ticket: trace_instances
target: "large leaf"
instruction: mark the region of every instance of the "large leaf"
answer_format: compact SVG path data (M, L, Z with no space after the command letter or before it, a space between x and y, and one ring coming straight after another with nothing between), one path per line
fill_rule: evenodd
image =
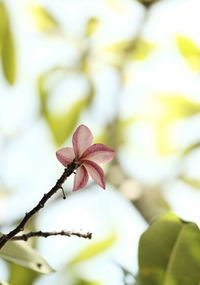
M85 261L91 258L95 257L111 247L115 242L117 238L118 237L114 234L112 235L106 239L95 242L91 244L78 254L75 258L71 260L70 265L80 262Z
M17 264L23 267L25 267L40 273L46 274L50 273L54 271L48 264L39 254L39 253L27 244L26 242L22 241L10 241L5 244L5 245L0 251L0 257L7 261Z
M190 67L192 69L195 71L200 72L200 50L196 45L196 44L189 39L181 36L178 36L177 39L177 44L180 51L184 57L187 63Z
M171 213L167 213L154 222L141 237L139 245L139 275L138 277L141 285L195 285L199 284L200 278L200 232L196 224L183 221L175 215Z
M35 22L39 30L44 31L42 32L53 33L58 32L60 28L58 23L54 17L43 7L38 5L32 5L31 7L32 13L34 17Z
M9 84L12 85L14 84L16 76L16 66L15 51L15 47L9 21L8 15L5 7L2 2L1 4L0 2L0 14L1 18L0 39L0 49L2 62L3 72L6 79Z

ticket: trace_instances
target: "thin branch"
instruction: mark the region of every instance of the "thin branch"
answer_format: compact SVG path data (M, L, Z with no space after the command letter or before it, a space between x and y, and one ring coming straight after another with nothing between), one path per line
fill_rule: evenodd
M62 189L62 185L65 181L79 166L78 164L75 164L75 161L72 161L64 171L64 172L60 178L57 181L55 185L49 192L44 194L42 198L38 203L31 211L27 212L22 220L16 228L8 233L9 234L5 234L0 237L0 249L11 239L15 236L20 232L24 230L24 227L31 217L33 216L40 210L44 207L46 202L60 189Z
M70 237L72 236L76 236L81 238L90 239L92 238L92 233L89 232L85 234L83 234L79 232L64 231L56 232L46 232L38 231L36 232L29 232L29 233L17 236L15 236L10 240L14 240L17 241L22 240L26 241L30 238L35 237L42 237L46 238L50 236L56 236L58 235Z

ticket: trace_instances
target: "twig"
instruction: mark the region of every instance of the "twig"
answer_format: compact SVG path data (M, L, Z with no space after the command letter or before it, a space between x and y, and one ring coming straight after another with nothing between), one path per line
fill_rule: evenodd
M76 236L81 238L90 239L92 238L92 233L89 232L85 234L83 234L79 232L64 231L56 232L46 232L38 231L36 232L29 232L29 233L17 236L15 236L10 240L14 240L17 241L22 240L26 241L30 238L35 237L42 237L46 238L50 236L56 236L58 235L71 237L72 236Z
M11 239L17 234L25 229L24 228L25 225L33 215L35 215L39 210L43 208L46 202L60 189L62 189L62 185L65 181L65 180L80 166L74 162L76 161L72 161L64 171L64 172L60 178L57 181L55 185L49 192L44 194L42 198L38 203L31 211L27 212L22 220L16 228L8 233L9 234L5 234L0 237L0 249Z

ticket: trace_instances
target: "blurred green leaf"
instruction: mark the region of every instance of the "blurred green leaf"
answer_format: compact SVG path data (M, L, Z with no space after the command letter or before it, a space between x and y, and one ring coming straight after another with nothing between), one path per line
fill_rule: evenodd
M0 51L1 55L3 72L6 79L9 84L12 85L14 84L16 76L16 66L15 51L15 47L11 30L7 11L5 6L2 1L0 4L0 15L1 19L0 36Z
M31 285L40 275L39 273L26 268L25 268L13 263L8 263L9 272L9 276L8 280L10 284L21 285L27 285L27 284ZM29 222L26 227L26 232L32 232L36 231L35 222L35 217L33 217ZM27 243L28 245L35 249L36 247L37 239L31 239L27 241ZM17 226L22 219L23 218L19 218L13 226Z
M182 155L183 157L189 154L193 151L197 149L198 148L200 148L200 142L197 142L193 144L188 147L183 151Z
M126 128L130 126L131 124L135 122L136 118L133 116L130 117L126 119L121 119L116 118L110 123L106 126L101 134L95 141L96 142L100 142L105 144L108 145L116 150L121 146L128 142L127 141L126 137L125 139ZM113 136L116 139L114 140L113 141Z
M95 242L91 244L87 247L82 250L75 258L71 260L70 265L73 265L80 262L85 261L91 258L95 257L111 247L115 242L117 239L117 238L116 234L114 234L112 235L106 239Z
M9 26L8 26L5 33L2 49L2 65L4 74L6 79L10 85L13 85L15 81L16 77L16 65L15 52L15 48L12 34L11 33Z
M200 104L193 102L192 101L182 97L175 94L173 96L172 94L170 95L157 96L156 99L162 104L161 108L163 105L163 117L167 120L181 119L184 118L194 115L199 112L200 112Z
M194 188L199 190L200 188L200 180L189 178L185 177L184 175L180 175L178 178L185 183L189 185Z
M54 271L48 264L39 254L38 252L31 247L25 242L21 241L10 241L5 244L5 245L0 251L0 257L7 261L17 264L23 267L25 267L40 273L46 274L50 273Z
M47 107L48 103L49 92L45 86L45 82L48 77L58 69L54 69L45 73L38 78L38 86L41 108L41 113L44 117L52 133L55 142L57 146L62 145L66 140L71 135L79 120L81 114L85 109L89 107L91 103L94 96L94 88L92 82L87 82L89 83L88 92L84 98L74 103L69 110L65 113L57 113L54 111L49 111Z
M93 17L91 18L90 18L88 22L87 21L85 36L86 34L86 37L90 36L94 34L98 26L99 22L99 20L97 18Z
M195 285L199 284L200 260L200 232L196 224L183 221L175 215L171 213L167 213L155 221L141 237L139 244L139 280L141 285Z
M62 145L65 141L72 133L78 122L81 112L85 109L87 101L88 100L83 99L79 101L74 103L66 114L55 114L51 113L47 115L46 119L54 137L55 142L58 146Z
M31 7L31 11L34 17L34 19L38 29L44 32L49 33L53 33L58 32L60 28L58 23L54 17L43 7L39 5L32 4Z
M39 277L39 273L36 272L25 268L17 265L15 264L9 264L10 274L9 280L8 280L10 284L19 285L29 285L33 284L34 281Z
M2 1L1 3L0 1L0 20L1 18L0 25L0 55L2 51L3 40L4 40L6 28L8 20L7 13L5 6Z
M112 45L107 47L106 50L110 52L115 53L122 57L126 57L127 59L134 60L143 60L147 57L154 47L154 45L150 43L149 43L144 40L140 38L136 38L136 39L128 41L126 41L118 42Z
M190 67L192 69L195 71L200 72L200 50L196 45L196 44L189 39L181 36L178 36L177 39L177 44L180 51L184 57L187 63Z
M138 0L139 2L143 4L146 8L148 8L153 4L158 1L160 0Z
M157 130L156 134L157 138L158 149L161 155L168 155L176 150L170 135L169 131L172 124L174 120L185 119L194 115L200 112L200 104L191 101L176 94L172 95L173 94L167 95L169 94L163 95L161 96L159 95L155 97L158 104L157 109L161 113L157 115L155 123L156 123ZM156 109L155 112L156 115Z
M99 285L102 284L96 281L93 281L87 280L80 278L81 279L77 279L73 284L74 285Z

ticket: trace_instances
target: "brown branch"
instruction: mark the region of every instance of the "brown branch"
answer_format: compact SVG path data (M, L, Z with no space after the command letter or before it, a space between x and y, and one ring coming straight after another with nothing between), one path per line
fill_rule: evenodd
M22 220L16 228L8 233L9 234L5 234L0 237L0 250L6 243L6 242L13 238L15 235L24 230L24 227L25 225L33 215L35 215L38 211L42 209L47 201L60 189L62 189L62 185L65 181L79 166L80 165L75 164L75 161L72 161L64 171L64 172L60 178L57 181L55 185L49 192L44 194L42 198L38 203L31 211L27 212Z
M81 238L90 239L92 238L92 233L89 232L85 234L83 234L79 232L62 231L58 232L46 232L39 231L35 232L29 232L29 233L17 236L14 236L11 240L17 241L22 240L26 241L30 238L35 237L42 237L46 238L50 236L56 236L58 235L71 237L72 236L76 236Z

